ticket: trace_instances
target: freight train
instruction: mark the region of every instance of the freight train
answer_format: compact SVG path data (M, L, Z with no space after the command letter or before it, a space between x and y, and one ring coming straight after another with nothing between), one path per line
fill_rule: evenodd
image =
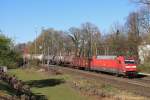
M105 72L115 74L119 76L121 75L124 76L131 76L133 77L137 75L137 69L136 65L137 66L134 59L133 58L129 58L122 56L95 56L90 58L84 57L65 56L49 56L45 57L45 59L48 64L52 64L63 65L75 68L81 69L92 70Z

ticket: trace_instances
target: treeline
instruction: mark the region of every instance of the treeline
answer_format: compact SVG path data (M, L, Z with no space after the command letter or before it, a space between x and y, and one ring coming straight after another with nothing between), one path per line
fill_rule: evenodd
M72 27L67 31L66 32L54 30L55 29L43 29L41 34L30 46L30 53L34 54L35 52L39 54L60 55L71 55L73 54L77 56L89 56L97 53L96 51L98 48L100 42L101 36L101 34L98 28L94 25L90 23L86 23L82 25L81 28ZM92 54L90 54L91 52L89 51L92 51ZM36 44L36 48L35 46Z
M85 57L90 57L96 55L124 55L128 56L133 55L138 58L138 46L144 43L146 44L150 43L150 21L149 0L145 0L143 3L143 0L130 0L137 3L143 4L143 6L138 11L134 12L132 12L127 16L126 21L124 25L121 25L117 23L113 25L112 24L111 30L107 33L102 33L99 28L95 25L89 22L81 24L81 26L79 27L72 27L66 31L59 31L52 28L46 29L42 29L40 36L36 37L38 38L34 40L34 42L28 45L30 54L35 54L56 55L73 55Z
M2 34L0 34L0 67L3 66L7 66L9 68L15 68L19 66L20 66L23 61L22 62L22 57L20 53L15 50L15 47L12 40L4 35Z
M84 23L82 24L78 27L72 27L66 31L60 31L52 28L46 29L42 28L41 33L34 41L27 44L28 52L31 54L35 54L54 55L72 55L86 57L90 57L96 55L124 55L128 56L133 55L138 58L138 46L144 44L149 44L150 42L150 1L148 0L130 0L138 5L138 3L141 7L138 11L134 12L132 12L128 15L124 24L123 25L116 23L112 25L111 30L110 30L106 33L102 33L99 28L95 25L89 22ZM22 52L22 48L21 46L21 51L17 50L13 43L11 39L1 34L0 35L0 66L7 66L12 68L21 65L22 61L20 54ZM26 44L23 44L23 49L24 47Z

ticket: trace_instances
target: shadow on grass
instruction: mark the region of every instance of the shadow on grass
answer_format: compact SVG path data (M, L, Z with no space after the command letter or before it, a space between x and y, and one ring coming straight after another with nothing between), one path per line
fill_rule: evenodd
M25 84L27 84L31 87L35 87L40 88L47 87L51 86L50 87L58 85L65 83L64 79L45 79L41 80L31 80L26 82ZM37 98L34 100L48 100L46 96L40 93L32 93L32 95L33 95Z
M15 90L11 88L8 84L2 81L0 81L0 89L1 91L5 91L7 94L11 95L15 95L16 94Z
M42 87L54 86L59 85L63 83L65 83L64 79L44 79L42 80L31 80L26 82L26 84L27 84L31 87L44 88Z
M32 100L48 100L47 96L40 93L37 93L32 95L34 95L36 97Z

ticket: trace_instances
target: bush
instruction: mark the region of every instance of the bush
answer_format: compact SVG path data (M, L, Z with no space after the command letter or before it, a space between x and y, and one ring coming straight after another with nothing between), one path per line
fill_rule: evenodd
M0 66L7 66L9 68L17 68L19 64L20 59L22 58L20 53L16 51L15 51L13 43L11 39L7 37L5 37L5 36L0 34Z

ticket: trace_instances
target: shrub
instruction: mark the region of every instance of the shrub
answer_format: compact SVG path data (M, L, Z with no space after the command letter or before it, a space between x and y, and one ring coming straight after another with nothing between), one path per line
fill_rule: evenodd
M7 66L9 68L17 68L18 66L18 62L21 58L21 56L19 52L15 51L13 43L11 39L7 37L3 36L5 35L0 34L0 66Z

